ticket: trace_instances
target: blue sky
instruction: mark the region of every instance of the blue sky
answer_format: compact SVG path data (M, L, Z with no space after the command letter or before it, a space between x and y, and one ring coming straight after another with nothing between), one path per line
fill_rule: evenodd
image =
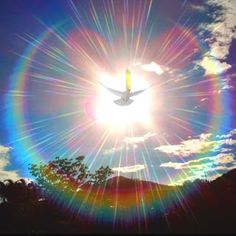
M234 16L236 7L233 1L88 1L44 1L2 1L0 11L0 49L1 53L0 62L0 104L1 108L0 127L1 178L30 177L27 164L47 161L58 155L74 157L81 154L86 156L86 162L93 171L101 165L108 165L118 174L171 184L202 177L212 179L236 166L234 154L236 142L235 105L235 57L236 41ZM119 110L112 102L113 98L99 87L99 82L105 82L109 87L122 86L122 75L128 66L132 75L132 84L137 89L154 84L142 97L138 98L130 108ZM98 121L105 116L103 123Z

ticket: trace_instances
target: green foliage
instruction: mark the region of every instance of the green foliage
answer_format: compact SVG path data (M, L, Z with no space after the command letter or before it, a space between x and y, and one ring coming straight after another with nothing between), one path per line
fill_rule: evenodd
M35 178L35 180L39 186L42 190L50 193L51 191L55 192L55 189L59 189L62 191L71 192L75 192L77 189L85 184L100 184L105 182L109 176L113 173L111 169L107 166L108 167L101 167L92 174L89 171L87 166L83 162L85 156L80 156L76 158L64 158L56 157L54 160L50 161L46 164L31 164L29 168L30 172Z

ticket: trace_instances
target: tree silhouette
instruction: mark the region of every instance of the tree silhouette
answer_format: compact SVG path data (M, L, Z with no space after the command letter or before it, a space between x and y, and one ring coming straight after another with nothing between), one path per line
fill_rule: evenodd
M30 233L34 232L63 233L79 233L77 232L87 233L91 230L95 233L112 233L116 232L133 233L191 233L235 233L236 191L236 168L213 181L209 181L198 179L192 182L188 182L179 186L168 186L168 192L166 186L152 183L152 194L147 196L143 203L146 208L145 219L135 215L131 222L125 222L126 216L124 213L123 218L112 223L107 223L92 217L83 217L77 209L73 211L65 209L65 204L61 207L49 198L42 201L38 184L21 179L17 181L7 180L0 182L0 197L2 201L0 203L0 232L19 232ZM75 189L82 184L88 183L92 186L98 184L94 188L96 194L91 194L91 190L90 186L83 188L83 191L79 192L80 196L89 196L93 200L97 199L97 203L107 201L107 205L113 205L116 201L118 211L120 206L123 207L126 196L111 194L123 189L123 186L134 189L136 199L146 191L138 191L138 186L142 186L142 190L145 190L145 183L141 180L133 180L123 177L119 184L113 188L111 183L117 183L117 177L109 180L107 185L99 192L100 188L100 184L104 183L111 172L110 167L102 167L92 174L88 172L86 165L82 164L83 156L76 159L62 159L58 158L46 164L33 165L33 172L42 174L35 176L40 180L42 179L49 184L66 181L67 179L74 178L76 184L74 187L68 180L69 188ZM51 174L56 172L59 180L49 179L43 179L45 172L51 177L56 177ZM161 204L153 205L153 198L155 203L158 199L161 199ZM160 192L164 193L165 198L160 198ZM138 208L139 203L134 200L133 203ZM76 163L77 167L70 169L70 165L74 165ZM66 176L63 180L62 176Z
M0 182L0 197L2 201L2 202L15 203L22 203L27 202L37 201L40 195L39 192L40 192L36 185L32 182L26 183L25 179L20 179L14 182L13 180L9 179L5 180Z
M79 156L76 158L64 158L56 157L54 160L50 161L46 164L31 164L29 168L30 172L35 178L36 182L41 189L45 192L50 194L56 190L54 189L59 189L63 192L75 192L82 186L86 184L100 184L106 181L109 176L113 173L111 169L107 166L108 167L101 167L97 170L93 174L89 172L88 168L83 162L85 156Z
M109 176L114 173L113 172L108 166L106 167L102 167L104 166L100 167L97 171L96 169L95 173L91 175L93 180L92 179L93 184L102 184L102 183L106 182L108 176Z
M5 194L6 190L6 187L4 182L0 181L0 197L2 202L6 202L6 198Z

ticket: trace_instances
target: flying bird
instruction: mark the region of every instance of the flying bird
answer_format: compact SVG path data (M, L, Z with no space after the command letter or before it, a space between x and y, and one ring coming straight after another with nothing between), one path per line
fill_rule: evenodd
M113 102L118 105L121 106L126 106L131 104L134 100L129 98L136 96L140 94L146 90L146 89L136 91L132 92L131 91L131 73L127 68L126 73L126 90L122 92L122 91L117 90L107 87L106 86L102 84L103 88L104 87L112 93L117 96L120 97L118 100L114 100Z

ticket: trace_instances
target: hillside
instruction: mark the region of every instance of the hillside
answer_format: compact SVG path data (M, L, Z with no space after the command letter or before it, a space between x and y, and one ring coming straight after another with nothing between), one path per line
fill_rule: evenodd
M236 168L210 182L203 180L197 180L184 186L169 186L151 182L134 179L130 179L122 176L110 178L105 184L98 186L85 186L73 196L73 199L68 198L69 202L63 197L60 205L54 199L40 200L40 196L34 190L31 186L27 186L22 183L18 182L13 189L9 187L10 195L5 194L8 190L2 185L6 199L0 205L0 231L3 232L52 232L75 233L91 232L96 233L108 233L117 232L128 233L208 233L235 233L236 191ZM24 193L25 198L20 197ZM11 186L15 186L12 181ZM114 216L116 220L114 224Z

